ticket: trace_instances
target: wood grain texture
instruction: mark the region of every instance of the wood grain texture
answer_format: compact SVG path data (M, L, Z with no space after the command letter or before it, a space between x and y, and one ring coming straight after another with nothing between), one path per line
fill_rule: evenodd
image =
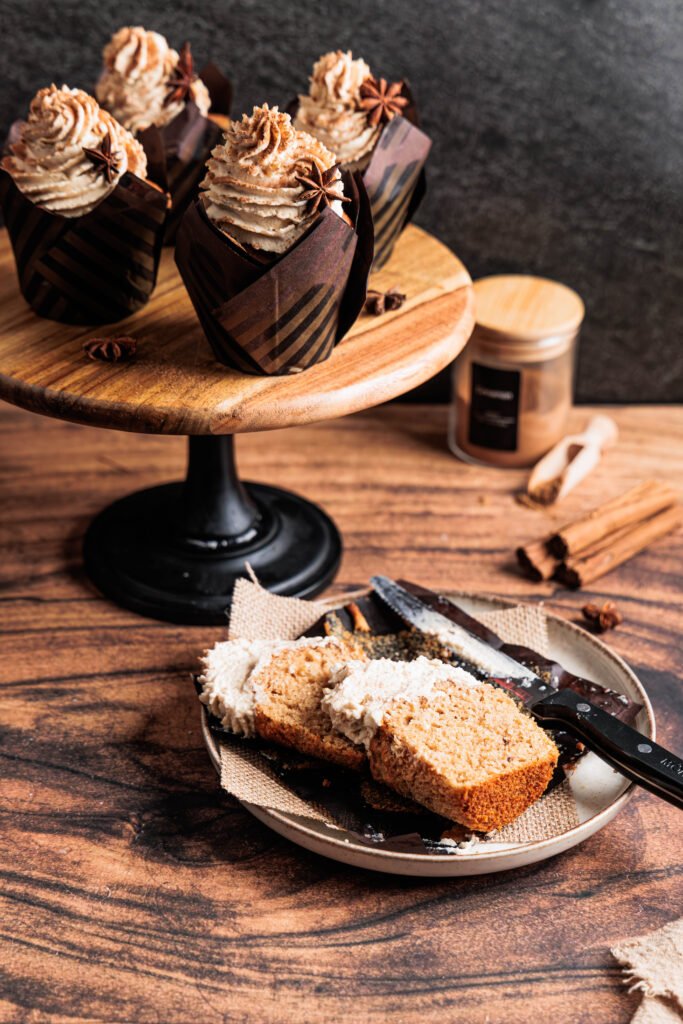
M416 226L408 226L387 265L370 279L372 287L382 290L397 286L408 298L401 310L377 318L364 313L329 359L300 374L283 377L248 377L219 364L213 357L168 249L163 252L157 286L149 303L134 316L105 328L72 327L36 317L18 292L12 254L5 229L0 232L0 398L40 413L84 423L130 431L171 434L216 434L270 429L344 415L389 400L425 381L451 362L467 341L473 327L473 298L469 275L459 260L442 244ZM90 337L133 335L139 342L135 363L111 365L87 361L81 346Z
M97 509L131 490L182 475L186 448L181 440L91 430L6 407L0 412L0 635L0 816L0 1020L4 1022L69 1022L336 1024L514 1024L538 1019L570 1024L626 1024L640 999L627 993L607 949L618 940L656 928L679 916L683 902L683 815L645 793L638 793L616 820L581 846L544 864L477 879L418 881L374 875L327 861L287 843L260 824L222 793L200 737L198 707L187 676L199 651L221 635L216 628L179 627L138 618L98 597L82 574L80 547L86 524ZM626 621L605 640L638 670L652 697L662 743L682 747L682 614L683 530L599 581L599 589L577 594L522 579L514 565L513 548L648 477L683 480L683 409L613 408L622 436L594 474L555 511L531 511L513 501L524 474L459 464L445 449L446 409L394 406L342 420L240 439L238 455L243 475L300 491L326 507L341 527L347 546L336 592L354 587L375 571L411 577L437 588L460 587L546 601L549 609L574 620L586 599L615 599ZM579 428L591 411L574 414Z

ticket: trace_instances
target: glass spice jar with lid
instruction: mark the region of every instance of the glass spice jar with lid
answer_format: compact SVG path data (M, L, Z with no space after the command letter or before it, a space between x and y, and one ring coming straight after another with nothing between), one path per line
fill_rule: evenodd
M501 275L483 278L475 282L476 326L469 342L453 366L453 394L449 425L449 444L453 453L466 460L503 467L525 467L533 465L566 434L568 417L572 404L576 341L584 315L584 304L576 293L564 285L547 279L524 275Z

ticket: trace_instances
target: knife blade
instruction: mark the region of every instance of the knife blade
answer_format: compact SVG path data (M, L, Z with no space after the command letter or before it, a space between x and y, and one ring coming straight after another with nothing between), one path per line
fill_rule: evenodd
M641 733L625 724L570 689L555 689L530 669L506 654L493 648L478 637L433 609L387 576L372 576L371 581L374 590L384 603L405 622L419 631L436 638L459 659L467 661L477 669L479 676L504 689L523 704L532 715L545 726L565 728L577 735L590 749L627 778L683 810L683 760Z
M531 692L534 682L544 686L543 693L547 694L549 688L533 671L502 652L498 651L466 629L435 610L394 581L385 576L373 576L371 582L375 591L390 609L406 622L421 632L435 637L459 658L469 662L484 676L499 676L516 682L525 694Z

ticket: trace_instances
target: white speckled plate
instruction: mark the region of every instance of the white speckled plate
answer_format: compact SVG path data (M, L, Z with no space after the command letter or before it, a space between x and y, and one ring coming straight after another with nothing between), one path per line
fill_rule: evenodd
M483 843L468 850L450 854L414 854L389 851L359 843L352 833L330 828L307 819L245 803L245 808L275 831L307 849L347 864L383 872L419 877L467 876L506 870L535 863L561 853L583 841L608 824L625 805L633 791L633 785L590 752L582 759L568 780L576 803L579 824L565 832L543 840L525 843ZM581 628L553 615L548 615L547 624L551 656L570 671L624 694L643 705L634 726L647 736L655 739L655 726L652 708L644 688L628 665L604 644ZM465 610L475 616L479 613L513 607L514 601L459 593L452 595ZM208 728L206 712L202 707L202 727L204 739L215 767L219 770L218 743Z

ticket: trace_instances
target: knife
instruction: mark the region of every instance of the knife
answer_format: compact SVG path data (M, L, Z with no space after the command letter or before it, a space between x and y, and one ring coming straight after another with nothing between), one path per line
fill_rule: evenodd
M384 576L374 576L371 580L375 592L393 612L409 625L426 634L434 636L457 657L473 665L481 677L502 688L522 703L543 726L568 729L614 769L645 789L683 809L683 760L669 751L568 688L556 689L528 668L506 654L490 646L463 627L437 612L394 581Z

